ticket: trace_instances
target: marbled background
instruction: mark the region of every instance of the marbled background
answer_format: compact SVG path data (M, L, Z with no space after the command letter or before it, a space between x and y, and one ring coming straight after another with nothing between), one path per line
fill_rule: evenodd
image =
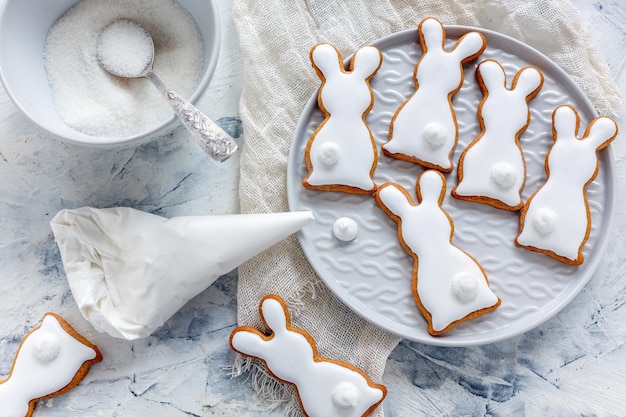
M236 324L236 271L223 277L190 302L151 337L135 342L123 341L95 332L79 314L64 276L60 257L48 223L60 209L90 205L98 207L129 206L164 216L237 213L238 160L234 158L219 166L211 163L183 129L154 142L139 147L119 150L88 149L67 145L45 135L18 112L0 86L0 375L8 375L16 349L25 333L38 324L46 311L56 311L103 350L104 361L94 366L83 383L68 394L39 403L34 416L235 416L282 415L280 408L272 411L256 397L247 378L230 379L227 367L235 358L228 345L228 336ZM383 381L390 390L385 405L386 416L626 416L626 310L625 261L626 207L624 199L626 172L626 145L620 136L613 148L617 162L619 182L618 208L610 245L593 279L559 315L524 335L490 345L465 348L440 348L402 340L389 359ZM241 143L243 139L237 109L242 73L237 37L230 14L231 0L217 0L222 20L222 47L215 79L198 106L215 119ZM589 20L595 41L622 90L626 95L626 6L622 0L573 1Z

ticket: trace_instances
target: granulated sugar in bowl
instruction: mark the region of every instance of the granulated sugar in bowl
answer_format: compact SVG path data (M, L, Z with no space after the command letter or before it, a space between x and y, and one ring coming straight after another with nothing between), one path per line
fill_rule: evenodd
M51 134L72 143L97 146L136 145L164 135L178 126L179 122L166 101L147 79L126 80L110 75L98 65L96 54L97 39L102 29L117 18L128 18L143 26L152 36L155 47L155 70L168 86L185 96L193 103L198 100L208 85L216 67L220 41L218 12L212 0L54 0L6 0L0 12L0 78L11 99L28 118Z

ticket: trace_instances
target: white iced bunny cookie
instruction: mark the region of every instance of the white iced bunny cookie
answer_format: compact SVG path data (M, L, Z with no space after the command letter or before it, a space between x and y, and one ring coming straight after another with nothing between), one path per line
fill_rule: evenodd
M353 417L367 416L381 403L386 395L386 388L378 384L373 384L362 371L349 364L319 356L317 352L315 342L310 334L291 325L290 316L284 301L279 296L271 294L263 298L260 304L260 313L264 322L271 331L269 335L264 334L255 328L244 326L236 328L231 334L230 345L237 352L263 361L270 373L278 380L295 385L303 413L309 417L326 417L330 416Z
M454 228L452 220L441 206L445 193L445 180L442 174L433 170L427 170L419 177L416 188L418 201L416 205L407 191L399 185L392 183L386 183L380 186L375 197L378 204L398 225L398 237L403 249L415 260L412 275L412 290L415 301L419 309L428 322L428 330L431 335L436 336L448 331L460 323L496 309L502 301L490 290L486 273L475 259L452 243Z
M420 164L428 168L449 172L453 169L451 158L458 140L458 128L455 114L451 101L453 95L461 88L464 76L462 65L478 57L486 48L486 41L483 35L477 32L469 32L460 38L450 52L445 50L446 35L442 23L433 18L426 18L418 25L418 33L423 54L414 71L416 92L401 105L392 118L389 135L390 140L382 146L383 152L391 157Z
M529 199L522 210L520 221L520 233L515 241L516 245L538 252L544 253L562 262L573 265L581 265L584 261L582 250L591 230L591 216L585 187L594 180L599 170L597 151L607 147L618 133L617 124L609 117L598 117L590 122L582 138L578 138L580 118L574 107L563 105L553 111L553 127L554 143L546 158L545 167L548 179Z
M60 317L53 313L46 313L41 325L26 335L19 348L13 363L10 374L4 381L0 382L0 417L20 417L31 416L35 409L36 402L45 399L63 394L75 387L86 375L91 365L102 360L102 355L96 347L79 334L66 322Z
M364 119L372 108L374 98L369 82L378 70L382 62L382 55L377 48L370 46L363 47L356 51L351 61L349 71L346 71L339 51L330 44L321 43L314 46L310 54L311 62L322 82L318 97L318 105L325 118L310 138L305 149L305 162L308 172L302 183L308 188L326 191L338 191L361 194L372 194L377 187L372 179L378 159L378 155L374 138Z
M509 210L520 210L523 206L521 192L525 184L526 168L524 157L519 142L519 137L526 129L530 122L529 102L540 90L543 84L543 76L540 71L532 67L524 67L515 74L510 90L507 86L505 69L496 60L485 60L480 63L476 72L478 83L483 93L483 98L478 108L478 117L481 128L481 134L474 139L462 153L459 161L458 172L459 183L452 191L453 196L460 199L485 203L498 208Z

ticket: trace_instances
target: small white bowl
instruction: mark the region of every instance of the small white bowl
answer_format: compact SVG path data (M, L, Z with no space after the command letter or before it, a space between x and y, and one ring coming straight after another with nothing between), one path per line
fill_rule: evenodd
M180 122L174 115L150 129L131 136L121 138L99 137L84 134L66 125L59 117L56 111L44 66L44 49L48 32L52 25L73 6L81 0L6 0L0 11L0 79L9 97L24 115L37 125L54 136L67 142L82 145L106 147L133 146L164 136L178 126ZM193 103L197 102L206 89L214 73L218 60L220 41L219 15L213 0L178 0L178 3L190 13L198 25L204 42L205 58L200 80L188 99Z

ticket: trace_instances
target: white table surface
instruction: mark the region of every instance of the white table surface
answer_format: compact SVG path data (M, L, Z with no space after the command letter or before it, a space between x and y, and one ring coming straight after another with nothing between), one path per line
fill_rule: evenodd
M164 216L237 213L238 209L238 161L236 156L220 166L210 163L181 127L167 137L139 147L120 150L89 149L67 145L46 135L19 113L0 86L0 377L9 373L13 356L24 334L38 324L47 310L61 315L102 350L104 361L94 366L84 381L68 394L39 403L35 417L78 416L238 416L283 415L280 409L268 412L268 404L259 401L246 378L231 379L225 369L235 359L227 338L236 325L236 271L225 276L192 300L151 337L134 342L119 340L96 332L80 315L68 286L48 221L61 209L90 205L98 207L129 206ZM386 416L618 416L626 414L626 251L626 208L624 198L626 174L626 145L621 134L613 147L618 173L618 207L610 245L593 279L559 315L526 334L499 343L467 348L440 348L403 340L390 356L383 381L389 392L384 404ZM236 31L231 18L231 0L216 0L221 15L222 45L216 76L198 106L243 144L238 105L243 73ZM573 1L589 21L597 47L609 65L622 93L626 96L626 5L620 0ZM617 120L620 124L626 114L623 108Z

